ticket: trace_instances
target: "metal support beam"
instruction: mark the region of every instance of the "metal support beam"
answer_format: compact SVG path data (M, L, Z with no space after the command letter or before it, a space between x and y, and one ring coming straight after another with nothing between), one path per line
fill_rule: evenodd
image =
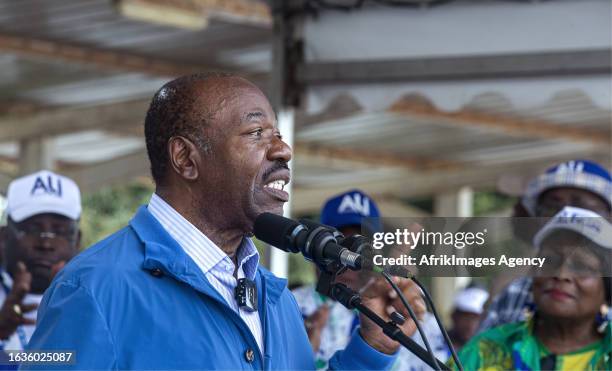
M272 73L270 77L270 98L272 105L277 112L285 107L298 107L299 92L296 83L296 69L302 58L302 43L297 41L297 29L296 18L291 16L292 7L293 2L285 0L274 0L272 3L273 25L273 35L272 44L273 60Z
M435 216L450 217L470 217L473 213L473 190L468 187L463 187L454 191L438 194L435 198L434 209ZM457 289L465 286L469 281L469 277L433 277L432 282L432 288L434 300L438 308L446 323L448 323L452 308L453 300Z
M612 49L597 49L595 50L570 50L535 53L485 55L477 56L462 56L369 61L342 61L311 63L302 65L298 68L298 82L303 85L319 85L343 83L373 83L407 81L440 81L511 78L600 74L608 74L612 72Z
M19 148L18 171L19 175L25 175L43 169L54 170L55 166L55 144L53 138L43 137L37 137L35 138L31 138L20 141Z
M287 8L288 4L283 0L272 0L273 30L273 62L272 73L270 82L271 90L271 102L276 112L279 122L280 131L283 136L291 141L293 140L294 122L294 114L291 103L288 99L288 79L290 67L288 50L292 40L294 31L293 26L287 16ZM265 262L271 272L280 277L288 278L288 254L268 245L266 247ZM291 216L291 198L284 208L284 214L287 218Z
M7 141L21 140L39 136L43 133L47 136L54 136L77 131L99 129L110 129L114 127L141 126L149 103L148 99L92 106L68 108L51 109L30 114L14 114L0 117L0 141Z

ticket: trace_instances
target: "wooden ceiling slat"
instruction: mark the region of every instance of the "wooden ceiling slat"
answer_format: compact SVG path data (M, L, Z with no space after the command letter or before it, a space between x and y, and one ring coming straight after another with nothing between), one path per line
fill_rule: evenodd
M51 58L70 62L90 64L105 69L127 71L163 76L173 76L206 71L224 69L220 66L200 65L192 65L173 63L162 59L158 59L111 50L99 49L91 47L66 43L61 43L49 40L26 38L0 32L0 50L28 56Z
M454 126L461 126L488 129L519 137L533 137L545 139L558 139L592 143L593 145L606 147L609 149L612 144L609 130L590 130L578 125L560 125L542 120L516 118L480 112L465 110L457 112L449 112L441 111L430 105L402 100L392 106L389 111L413 117L422 117L440 120L442 123Z
M97 0L61 1L50 1L46 0L36 4L29 4L23 7L9 7L0 12L0 25L4 26L12 24L18 27L28 26L33 27L41 25L46 25L50 22L67 21L66 16L69 19L73 17L85 17L95 13L108 13L112 10L108 3ZM14 1L14 3L20 3L23 1Z

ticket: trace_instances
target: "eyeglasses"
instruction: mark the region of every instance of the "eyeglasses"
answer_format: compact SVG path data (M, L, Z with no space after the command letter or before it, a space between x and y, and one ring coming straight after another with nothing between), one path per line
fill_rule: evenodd
M544 265L539 273L540 276L551 276L556 274L563 265L570 271L580 277L595 277L603 274L600 264L593 261L586 261L591 259L586 259L575 254L568 256L553 254L544 254L539 256L545 259Z
M54 231L46 231L38 226L36 225L28 225L20 226L10 223L9 226L18 239L32 238L33 239L48 239L54 241L58 241L72 243L76 239L77 233L77 228L74 226L67 229L62 229Z

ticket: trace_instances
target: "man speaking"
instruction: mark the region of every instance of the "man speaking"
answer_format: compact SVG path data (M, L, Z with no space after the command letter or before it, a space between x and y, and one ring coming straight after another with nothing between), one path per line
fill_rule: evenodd
M262 212L280 213L289 195L282 189L290 180L288 164L292 150L282 141L271 106L261 91L247 80L230 75L214 74L181 77L166 84L155 94L145 120L146 144L156 188L148 206L139 208L129 225L83 252L60 272L46 293L39 312L39 324L28 348L34 350L74 350L76 363L62 368L93 369L314 369L314 359L299 310L284 281L259 266L259 256L250 238L255 218ZM346 349L336 353L329 366L336 369L383 369L391 366L399 345L385 336L372 322L363 318ZM374 284L363 296L365 304L385 318L391 305L407 317L397 298L389 294L389 287ZM406 281L400 281L402 288L416 305L420 305L417 289ZM235 294L237 287L256 288L257 295L245 298ZM414 323L407 320L402 329L410 336L414 331Z

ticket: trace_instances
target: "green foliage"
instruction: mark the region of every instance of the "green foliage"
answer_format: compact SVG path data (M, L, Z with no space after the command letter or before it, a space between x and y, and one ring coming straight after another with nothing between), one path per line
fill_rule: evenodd
M313 283L316 279L315 274L315 270L314 265L308 262L303 258L301 254L291 254L289 258L289 287Z
M85 248L102 239L121 228L127 225L137 209L141 205L147 204L153 191L153 186L141 183L136 183L128 185L115 187L108 187L91 194L85 195L83 199L83 211L81 221L81 226L83 234L82 246Z
M477 216L500 210L506 209L512 207L516 202L516 198L511 196L504 195L497 192L475 192L474 197L474 216Z

